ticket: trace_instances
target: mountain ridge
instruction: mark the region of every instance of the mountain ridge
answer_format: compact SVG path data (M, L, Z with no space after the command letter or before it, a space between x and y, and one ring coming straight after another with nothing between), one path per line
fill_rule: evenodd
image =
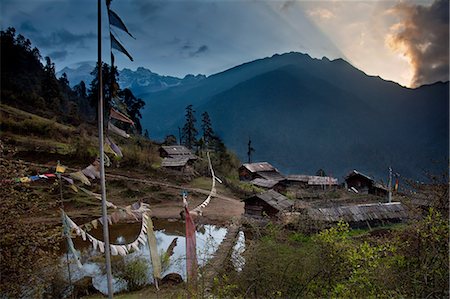
M192 85L171 88L163 91L140 95L148 102L148 108L143 111L143 122L153 138L162 138L169 134L177 135L177 128L183 125L184 108L189 104L193 104L199 115L206 110L210 114L214 128L232 150L236 151L241 160L246 160L246 145L250 134L256 151L254 156L255 160L267 160L286 173L314 173L317 169L329 167L331 172L340 176L355 168L371 172L380 177L384 176L385 170L391 165L405 176L418 177L423 169L427 169L433 158L444 159L448 155L448 83L439 83L414 89L409 89L391 81L387 81L375 76L369 76L342 59L332 60L311 58L308 54L286 53L249 62L210 76ZM281 132L284 127L293 132L289 139ZM429 170L441 171L442 167L434 168Z

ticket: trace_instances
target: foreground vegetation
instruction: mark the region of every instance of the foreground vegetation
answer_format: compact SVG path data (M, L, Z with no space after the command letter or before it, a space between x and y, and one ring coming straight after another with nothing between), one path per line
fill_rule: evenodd
M222 298L338 298L443 298L449 295L448 288L449 266L448 249L449 228L447 217L438 211L431 209L423 219L395 228L387 228L371 231L351 230L347 223L342 222L333 227L314 234L305 234L287 230L272 223L261 229L252 229L254 238L246 241L245 264L241 272L229 271L216 280L215 294Z

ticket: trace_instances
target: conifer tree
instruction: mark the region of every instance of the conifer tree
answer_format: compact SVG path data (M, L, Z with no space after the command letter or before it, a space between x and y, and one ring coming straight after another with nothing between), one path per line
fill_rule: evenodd
M214 133L212 127L211 120L207 111L202 114L202 121L201 126L203 134L203 141L206 146L210 145L211 142L214 136Z
M196 137L198 133L196 127L195 129L196 119L194 114L195 112L192 105L188 105L186 108L186 112L185 116L186 118L186 122L183 128L182 129L182 135L181 133L182 142L187 148L191 149L195 146L197 142Z

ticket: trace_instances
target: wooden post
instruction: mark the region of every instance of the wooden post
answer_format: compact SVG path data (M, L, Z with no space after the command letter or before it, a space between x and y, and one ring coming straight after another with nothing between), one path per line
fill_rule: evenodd
M388 191L388 202L391 203L392 199L392 169L393 168L389 167L389 174Z
M107 213L106 198L105 171L104 166L104 141L103 130L103 93L102 70L102 37L101 14L101 0L98 0L98 82L99 86L98 103L98 124L99 144L100 166L100 179L101 187L102 209L103 230L103 234L105 246L105 259L107 279L108 294L108 298L113 299L113 294L111 263L110 253L109 234Z

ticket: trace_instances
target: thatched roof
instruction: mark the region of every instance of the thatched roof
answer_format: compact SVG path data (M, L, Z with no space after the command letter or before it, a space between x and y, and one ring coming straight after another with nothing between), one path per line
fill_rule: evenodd
M267 204L280 211L287 209L293 206L293 202L281 194L280 194L272 189L267 191L253 196L244 200L245 201L252 199L257 198L267 203Z
M248 170L253 173L259 172L272 171L278 172L278 170L268 162L259 162L255 163L245 163L241 166L244 167Z
M337 222L341 220L348 222L353 222L377 220L406 219L408 216L407 212L403 205L399 202L394 202L392 203L384 203L362 204L347 206L324 208L311 208L307 209L307 214L311 219L316 220L330 222Z

